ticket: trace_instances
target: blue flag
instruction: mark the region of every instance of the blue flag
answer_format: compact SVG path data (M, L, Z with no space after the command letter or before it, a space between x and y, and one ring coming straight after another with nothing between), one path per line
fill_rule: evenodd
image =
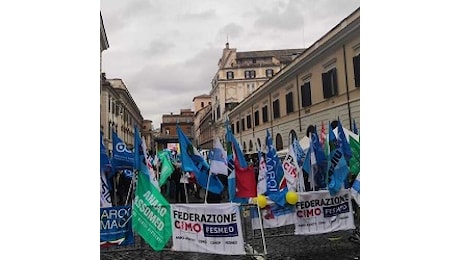
M195 175L197 183L204 189L209 188L209 191L218 194L220 194L224 188L222 183L216 175L211 174L209 178L209 185L207 185L210 166L204 159L198 151L192 144L189 139L185 135L179 126L176 126L177 131L179 139L180 149L181 168L185 172L193 172Z
M128 149L126 145L117 135L113 130L112 132L113 140L112 145L113 143L113 150L112 163L115 173L117 170L128 169L132 169L134 165L134 155L132 151Z
M267 175L266 177L267 181L267 190L266 195L273 201L280 206L284 206L286 202L285 195L289 189L285 188L280 190L280 183L284 175L284 172L281 165L281 161L278 156L275 148L273 145L271 136L267 128L266 133L267 133L266 138L266 143L268 151L266 155Z
M353 131L357 136L359 133L359 131L357 127L355 119L353 119Z
M317 173L315 176L315 182L318 186L320 188L326 188L326 175L328 163L328 161L320 142L317 134L315 132L312 136L312 144L313 150L315 154L317 166Z
M348 176L348 168L341 145L343 143L338 139L336 137L332 130L332 126L329 126L329 143L330 147L328 176L330 177L330 181L328 185L329 193L330 191L331 196L335 196L339 192Z
M339 119L338 121L338 126L337 124L338 131L338 135L337 139L339 140L340 144L340 146L344 155L346 161L348 162L352 156L352 153L350 145L346 138L346 136L345 134L341 123Z
M293 146L294 152L296 155L296 157L298 165L302 165L306 155L305 151L302 148L298 140L296 138L293 143Z

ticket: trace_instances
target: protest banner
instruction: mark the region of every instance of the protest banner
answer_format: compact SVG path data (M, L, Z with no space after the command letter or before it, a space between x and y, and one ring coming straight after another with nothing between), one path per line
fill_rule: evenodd
M172 250L227 255L245 255L244 244L241 222L238 204L234 203L224 203L220 204L171 204L171 209L172 237L173 245Z

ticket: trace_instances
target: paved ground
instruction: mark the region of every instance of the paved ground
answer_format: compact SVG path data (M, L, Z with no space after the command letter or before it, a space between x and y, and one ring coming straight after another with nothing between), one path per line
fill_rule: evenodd
M324 260L350 260L359 259L360 253L360 248L359 244L352 242L348 239L352 234L351 230L311 236L297 236L293 235L293 226L270 229L266 231L265 235L267 247L267 255L265 259L287 259ZM105 249L101 249L100 256L101 260L157 259L171 259L224 260L253 259L263 259L254 256L251 249L255 249L259 253L263 253L263 245L259 234L249 231L245 231L246 243L248 244L247 251L250 252L248 256L239 256L217 255L198 253L178 252L170 251L170 244L161 252L156 252L138 238L137 237L135 246L131 247ZM190 203L202 203L203 200L196 199L193 195L189 195ZM204 197L204 193L201 193L201 197ZM167 199L174 202L172 198Z

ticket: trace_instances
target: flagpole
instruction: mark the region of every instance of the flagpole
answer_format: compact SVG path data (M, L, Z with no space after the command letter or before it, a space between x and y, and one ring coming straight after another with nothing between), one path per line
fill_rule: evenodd
M264 233L264 229L262 221L262 217L259 205L258 206L258 202L256 205L258 212L260 225L261 229L261 233L262 239L264 250L264 256L268 255L267 254L267 250L265 238Z
M211 174L210 170L209 172L207 182L206 190L205 194L204 203L207 204L207 200L209 185Z
M113 203L114 201L114 206L118 206L117 203L117 179L118 181L117 175L118 177L118 171L116 171L116 173L114 177L112 178L114 187L114 198Z
M187 205L189 203L188 198L188 193L185 181L184 184L183 182L185 194L186 201Z
M131 196L131 192L135 193L134 192L134 184L137 180L137 171L134 171L133 174L127 196L125 204L126 207L128 205L129 199Z

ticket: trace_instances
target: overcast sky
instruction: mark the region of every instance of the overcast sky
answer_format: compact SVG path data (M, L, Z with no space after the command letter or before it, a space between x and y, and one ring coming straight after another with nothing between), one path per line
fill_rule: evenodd
M101 0L101 12L110 47L102 53L102 69L108 78L119 78L123 80L145 119L152 119L154 128L159 128L162 115L172 112L176 114L183 108L192 108L193 97L203 94L209 94L211 87L211 81L218 69L217 64L228 37L229 47L244 51L307 48L333 27L359 7L360 1L354 0L228 0Z

